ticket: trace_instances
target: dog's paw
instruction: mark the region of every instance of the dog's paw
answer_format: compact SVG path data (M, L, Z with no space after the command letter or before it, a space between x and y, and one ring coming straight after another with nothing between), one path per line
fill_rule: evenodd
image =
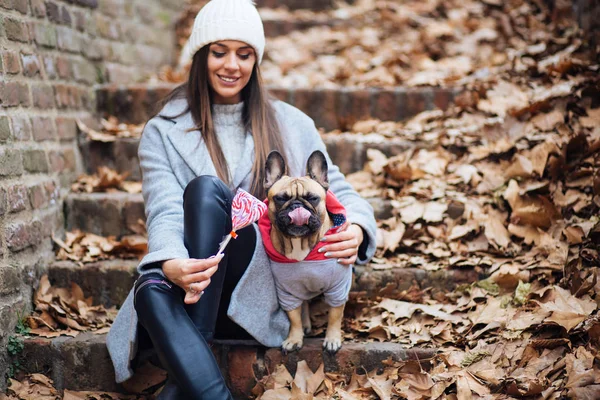
M329 353L334 354L338 352L342 345L342 341L340 337L326 337L323 343L323 349Z
M284 342L283 342L281 347L284 354L286 354L290 352L296 351L301 349L303 345L303 340L301 337L300 339L288 337Z

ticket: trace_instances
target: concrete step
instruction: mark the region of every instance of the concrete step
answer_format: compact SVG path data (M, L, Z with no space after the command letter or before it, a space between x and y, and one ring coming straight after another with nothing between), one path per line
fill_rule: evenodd
M340 28L349 26L353 23L351 19L333 18L326 15L314 14L314 18L309 19L307 18L300 19L288 18L279 18L275 16L272 18L268 18L262 17L265 36L268 38L286 35L292 32L306 30L315 27L319 27Z
M460 89L454 88L421 87L411 88L398 87L394 88L350 88L328 89L310 89L269 87L270 92L276 97L299 108L313 118L317 127L321 127L327 130L346 129L357 121L372 118L388 121L399 121L413 116L423 111L439 108L445 110L450 105ZM98 86L96 91L97 109L100 115L117 117L120 121L137 124L146 122L150 117L156 114L156 103L174 88L175 84L139 84L126 86L110 84Z
M333 8L335 2L332 0L256 0L255 3L257 7L274 8L283 6L291 10L302 9L308 9L316 11L324 10ZM353 3L355 1L346 1L349 3Z
M342 374L349 378L356 368L361 367L368 371L381 367L383 361L389 358L396 360L419 360L426 369L427 362L435 353L436 349L408 348L398 343L356 342L346 342L336 355L330 355L322 352L322 339L306 339L304 347L300 351L285 355L277 348L265 348L253 341L216 341L213 347L213 351L235 399L248 399L257 380L275 370L276 366L283 364L294 374L298 360L305 360L314 372L322 362L326 372L334 372ZM114 372L105 343L107 336L103 334L83 333L74 338L64 337L50 339L35 337L24 337L24 351L20 354L23 370L30 373L39 372L44 373L52 379L57 389L110 391L111 392L125 392L124 388L114 382Z
M145 217L143 198L141 194L131 194L123 192L111 192L107 193L69 193L64 202L64 212L67 231L79 230L104 236L115 236L119 238L124 235L134 234L139 220L145 221ZM376 219L385 219L391 217L393 207L390 201L377 198L368 199L374 209Z
M102 304L107 307L118 306L122 304L138 276L136 269L139 260L131 259L127 260L116 259L107 261L102 261L80 265L71 261L55 261L48 267L48 274L51 284L60 287L70 287L71 282L76 282L87 296L92 296L95 304ZM474 269L445 269L434 271L429 271L416 268L403 268L399 266L387 269L377 269L377 265L355 265L352 291L363 292L369 297L376 296L380 290L388 285L394 285L398 292L409 289L414 284L421 290L427 289L434 293L451 291L457 286L464 283L472 283L486 277L484 273Z
M421 148L426 147L423 143L410 141L398 138L386 138L381 135L375 134L366 135L346 133L340 134L328 133L321 136L333 161L340 169L342 173L347 174L361 170L367 160L367 149L378 149L388 156L396 155L406 150L417 146ZM87 173L91 174L96 172L98 167L105 166L116 170L120 173L129 172L127 180L142 180L137 152L139 144L139 139L125 138L118 138L113 142L107 142L93 141L81 136L79 147L84 160Z

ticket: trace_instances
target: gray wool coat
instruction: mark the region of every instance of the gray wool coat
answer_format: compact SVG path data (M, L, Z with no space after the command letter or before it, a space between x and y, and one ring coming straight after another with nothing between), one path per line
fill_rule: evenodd
M138 152L142 173L142 191L145 204L146 221L148 236L148 252L137 267L140 274L152 272L162 273L159 262L176 258L190 258L183 239L183 193L186 186L191 180L200 175L217 175L205 146L198 131L184 132L194 125L190 111L174 119L166 117L179 114L187 104L185 99L176 99L167 104L160 113L146 124L140 142ZM328 171L331 189L346 208L349 222L358 224L365 230L367 243L366 258L356 263L365 263L374 254L376 245L376 226L372 207L354 191L331 160L312 120L301 111L281 101L274 101L274 106L286 149L291 177L305 175L306 161L314 150L322 150L326 155L329 166ZM279 306L269 260L261 241L257 240L253 258L245 273L234 290L227 315L266 347L279 347L288 334L289 322L286 314ZM133 287L120 309L107 338L107 347L115 369L116 381L120 383L134 376L131 363L137 352L138 319L134 308ZM251 181L251 170L254 158L254 144L252 135L246 135L245 152L240 158L239 165L233 175L231 190L241 187L248 191ZM256 225L258 239L260 234Z

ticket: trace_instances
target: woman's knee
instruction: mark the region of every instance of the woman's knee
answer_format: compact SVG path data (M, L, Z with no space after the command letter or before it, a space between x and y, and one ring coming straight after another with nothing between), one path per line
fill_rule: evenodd
M200 196L205 197L213 197L215 196L224 198L231 201L232 197L232 194L230 190L224 182L216 176L206 175L201 175L191 180L187 185L184 191L184 199L189 201L191 197L195 198Z

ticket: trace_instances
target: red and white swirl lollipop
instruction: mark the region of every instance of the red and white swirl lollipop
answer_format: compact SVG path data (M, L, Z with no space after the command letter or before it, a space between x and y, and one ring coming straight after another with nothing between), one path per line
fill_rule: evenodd
M232 201L232 230L224 239L221 243L217 255L223 252L232 237L237 238L236 231L245 227L259 220L260 218L267 210L266 204L241 188L237 190L237 191Z

